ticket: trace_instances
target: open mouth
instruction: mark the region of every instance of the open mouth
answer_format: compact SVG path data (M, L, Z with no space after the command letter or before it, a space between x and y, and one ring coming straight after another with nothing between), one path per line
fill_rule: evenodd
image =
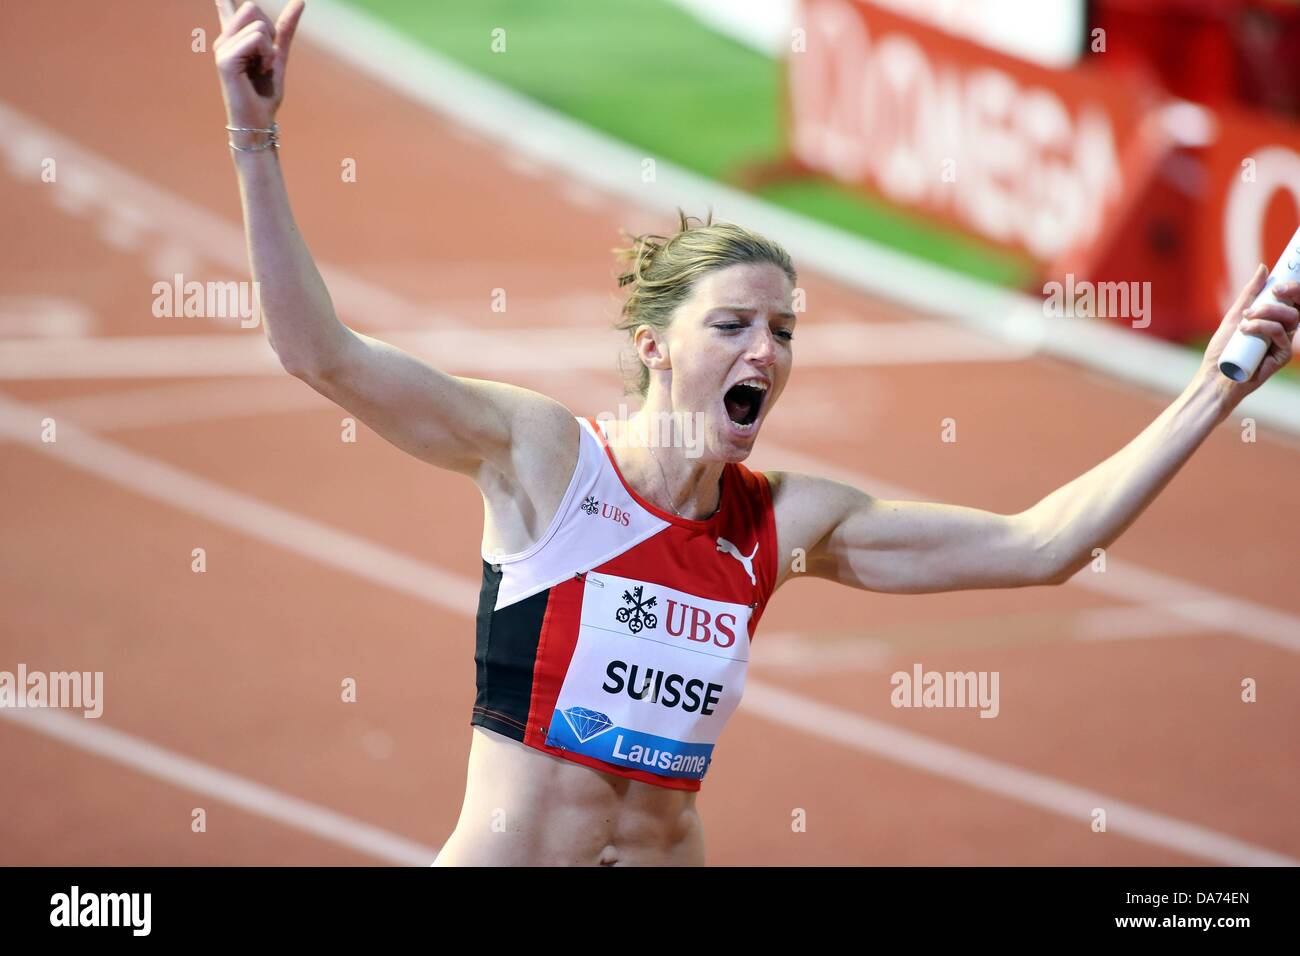
M767 393L766 384L756 379L736 384L724 394L724 403L729 418L733 424L743 428L752 426L758 418Z

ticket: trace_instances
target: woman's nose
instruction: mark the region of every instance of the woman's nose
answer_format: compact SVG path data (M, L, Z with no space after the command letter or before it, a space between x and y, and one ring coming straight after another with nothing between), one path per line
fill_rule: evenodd
M756 340L752 342L747 357L756 363L762 365L770 365L775 362L776 354L775 339L770 329L762 328L756 334Z

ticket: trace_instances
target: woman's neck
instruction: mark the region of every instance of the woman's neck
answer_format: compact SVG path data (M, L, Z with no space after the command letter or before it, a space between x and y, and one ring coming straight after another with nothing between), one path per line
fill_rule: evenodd
M720 483L725 463L705 460L698 456L698 447L688 447L681 428L660 429L659 422L671 420L662 418L653 410L644 408L625 420L606 420L605 426L610 446L623 477L640 496L666 512L691 520L706 520L718 509L720 502Z

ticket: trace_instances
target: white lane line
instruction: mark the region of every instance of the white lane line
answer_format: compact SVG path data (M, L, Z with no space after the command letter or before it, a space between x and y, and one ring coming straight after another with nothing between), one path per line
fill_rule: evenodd
M438 850L304 800L283 793L233 773L216 768L101 723L50 709L20 709L0 707L0 718L186 790L216 799L251 813L376 858L401 865L428 866L436 857Z
M95 315L87 305L75 299L47 294L0 294L0 340L18 337L66 337L87 335L95 325Z
M1081 833L1088 832L1094 808L1105 809L1107 831L1192 856L1234 866L1298 866L1300 860L1226 836L1208 828L1156 813L1106 794L1079 787L998 761L768 685L748 681L739 710L778 725L793 726L807 733L929 773L956 780L986 792L1049 811L1074 821Z
M1076 574L1070 583L1120 600L1133 600L1136 595L1141 603L1160 603L1169 613L1205 629L1226 632L1273 645L1300 654L1300 618L1293 614L1246 599L1233 596L1151 569L1112 557L1107 560L1107 572L1094 573L1086 569Z
M57 421L67 418L82 428L98 431L119 431L307 411L332 411L338 407L303 383L285 374L275 377L189 382L115 390L43 400L40 410Z
M279 361L259 328L245 333L143 336L114 336L91 338L6 341L0 349L0 380L151 378L284 374Z
M738 222L781 241L795 260L847 285L928 313L954 320L1017 349L1035 347L1167 394L1179 395L1199 366L1201 357L1186 349L1098 321L1046 319L1042 299L990 285L805 217L721 183L706 179L657 156L653 183L642 180L642 163L651 153L619 141L449 60L366 12L335 0L313 0L311 13L304 17L300 30L312 42L365 75L467 128L548 171L551 178L571 178L674 218L678 205L696 214L712 205L716 220ZM1276 379L1241 403L1240 413L1292 434L1300 433L1300 385Z
M1106 641L1183 636L1222 630L1203 617L1190 617L1181 604L1174 603L1084 609L1071 615L1068 625L1074 639L1089 641Z
M0 350L0 380L180 377L283 374L279 362L260 329L239 333L10 340ZM589 326L530 327L513 328L445 328L421 332L393 331L383 333L384 340L451 371L509 372L545 369L608 371L614 368L619 341L613 336L594 334ZM993 343L942 321L877 323L809 323L798 330L797 358L801 368L840 367L862 368L898 364L1015 361L1030 354Z
M1275 646L1294 653L1300 653L1300 617L1250 600L1229 595L1119 559L1110 557L1104 574L1085 569L1074 576L1068 583L1117 599L1158 605L1167 613L1201 629L1226 633Z
M0 101L0 156L12 175L47 192L53 202L69 214L89 219L101 237L123 251L140 253L152 278L140 291L143 302L154 281L171 281L177 271L190 279L200 278L197 270L217 268L225 271L224 278L248 278L249 268L243 229L173 193L159 187ZM349 324L362 330L372 327L378 315L385 326L424 328L448 322L441 309L410 304L403 298L333 265L318 264L336 308ZM42 158L58 157L58 182L41 183ZM238 318L202 320L238 328Z
M0 433L75 467L180 510L312 559L329 553L331 565L372 580L383 580L389 588L423 599L434 591L459 611L473 615L477 605L477 585L380 545L294 514L158 460L134 452L65 421L57 423L57 442L40 442L39 416L27 407L0 396Z
M908 640L933 638L939 628L933 621L905 627L888 628L888 640L875 632L830 635L790 632L763 635L753 657L753 666L775 673L809 676L850 672L878 672L907 652ZM1109 641L1189 636L1220 630L1175 613L1175 606L1151 604L1088 608L1058 613L1048 623L1042 615L1010 615L1000 614L967 616L947 629L958 627L984 633L1025 633L1030 626L1037 628L1044 641L1078 640L1083 641Z
M41 452L128 489L366 580L471 619L476 611L477 583L402 555L380 545L280 509L119 446L64 422L57 443L42 443L31 424L38 419L33 409L0 397L0 430ZM805 733L831 739L1035 806L1075 819L1079 803L1120 808L1126 814L1125 833L1179 852L1233 865L1268 860L1300 864L1276 853L1108 797L1083 790L913 734L906 734L850 714L856 722L837 728L817 723L826 716L839 721L842 713L818 702L752 680L746 687L759 701L752 707L766 718ZM926 746L925 758L909 757L907 747Z
M898 651L888 642L864 635L856 635L831 642L820 641L807 635L795 633L764 633L757 639L751 665L760 673L766 670L773 674L796 675L803 677L829 673L860 672L872 672L880 670Z

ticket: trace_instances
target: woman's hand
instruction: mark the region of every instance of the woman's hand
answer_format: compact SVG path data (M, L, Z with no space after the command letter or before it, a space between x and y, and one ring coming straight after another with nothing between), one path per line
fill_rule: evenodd
M1269 272L1262 263L1228 311L1209 344L1196 378L1196 384L1212 388L1218 397L1222 415L1226 417L1244 397L1258 388L1291 360L1294 338L1300 318L1300 282L1281 282L1271 289L1272 301L1267 298L1248 314L1244 311L1265 284ZM1238 327L1245 333L1268 341L1270 346L1254 375L1245 382L1236 383L1218 371L1219 358Z
M251 0L235 10L233 0L215 0L222 30L213 47L230 126L261 129L270 128L284 95L285 70L291 43L305 5L303 0L291 0L275 23Z

